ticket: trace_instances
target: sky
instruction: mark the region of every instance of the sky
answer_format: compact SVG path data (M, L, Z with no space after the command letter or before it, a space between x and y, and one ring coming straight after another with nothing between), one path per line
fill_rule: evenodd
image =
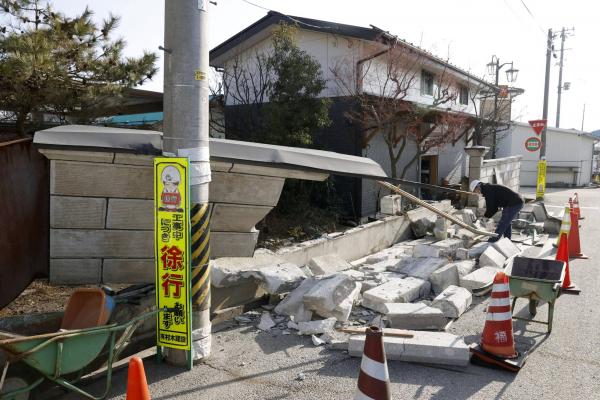
M572 36L568 36L565 45L563 82L571 82L570 90L563 91L560 127L581 129L583 109L585 104L585 116L584 131L600 130L600 56L597 40L600 36L600 8L595 1L583 0L558 1L554 0L397 0L393 1L375 0L250 0L255 6L243 0L217 0L218 5L210 5L209 45L213 48L265 15L268 9L291 15L367 27L374 25L417 45L481 77L486 73L486 65L495 54L503 63L512 61L519 72L518 79L513 85L524 89L526 93L516 99L513 109L513 119L524 121L542 118L546 43L547 32L549 28L556 32L563 28L575 28ZM80 12L87 3L96 14L98 21L112 13L121 17L121 23L115 34L125 38L127 46L124 54L133 56L140 55L144 49L159 52L164 36L164 2L177 0L52 0L55 9L70 15ZM560 50L560 38L556 37L554 44L557 58L552 58L551 69L548 119L550 126L555 126ZM160 72L153 81L143 85L143 89L162 91L162 54L160 54ZM500 76L500 84L506 83L505 65Z

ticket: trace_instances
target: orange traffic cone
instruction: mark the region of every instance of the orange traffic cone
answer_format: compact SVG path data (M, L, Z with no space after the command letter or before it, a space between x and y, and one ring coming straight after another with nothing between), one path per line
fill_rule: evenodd
M499 271L496 275L493 283L490 303L487 309L487 313L486 320L481 340L481 347L487 352L499 357L506 358L514 358L518 356L516 350L513 336L512 315L511 310L508 277L503 271Z
M146 379L143 363L141 359L137 357L132 357L129 363L126 400L149 400L151 399Z
M559 247L556 255L555 260L562 261L566 263L565 272L565 276L563 282L562 289L572 289L576 287L575 285L571 283L570 277L569 266L569 241L566 233L561 233L562 238L561 238Z
M570 212L571 222L569 230L568 239L569 257L574 258L578 258L587 259L588 257L581 252L580 244L579 229L579 223L577 217L573 211ZM562 234L562 227L561 232Z
M578 220L580 220L584 218L581 214L580 205L579 207L578 193L575 193L575 196L573 202L573 207L577 216Z
M389 386L389 378L383 341L383 331L376 327L372 326L366 329L366 337L358 382L357 390L354 399L357 400L369 399L378 400L390 400L391 396Z

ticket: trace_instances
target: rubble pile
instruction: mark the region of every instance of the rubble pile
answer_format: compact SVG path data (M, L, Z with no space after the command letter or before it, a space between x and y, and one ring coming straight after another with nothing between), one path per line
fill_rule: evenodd
M459 365L468 357L468 349L462 339L444 331L452 322L469 310L474 296L482 296L489 292L496 272L506 268L514 257L530 246L516 244L505 238L493 243L487 243L485 237L477 237L467 230L456 225L447 227L441 241L433 235L437 218L428 210L421 208L407 212L416 239L399 243L350 263L334 253L313 258L304 266L295 266L263 251L259 260L251 268L235 269L226 261L215 260L212 273L218 277L218 283L237 282L241 279L253 279L268 293L287 293L271 312L253 313L245 319L237 319L240 324L257 323L257 327L276 336L289 334L310 335L315 346L325 345L332 349L343 349L358 355L362 354L361 337L347 335L339 330L370 325L410 330L412 338L394 338L389 342L391 359ZM493 219L482 223L476 218L482 214L478 209L453 210L449 203L443 203L444 208L466 223L475 227L494 230Z

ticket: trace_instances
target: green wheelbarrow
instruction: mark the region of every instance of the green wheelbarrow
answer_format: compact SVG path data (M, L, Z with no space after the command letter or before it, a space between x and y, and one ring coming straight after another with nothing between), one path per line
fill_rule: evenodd
M151 317L164 310L153 310L144 313L121 325L113 324L82 329L65 330L57 332L31 336L22 336L0 331L0 352L4 352L6 359L5 365L0 371L0 400L7 400L20 399L42 383L45 379L73 392L77 393L87 398L98 400L105 398L111 386L112 368L113 360L117 359L120 353L135 330L146 319ZM104 391L99 396L95 396L74 385L82 378L87 367L97 359L103 350L108 352L106 364L106 385ZM9 364L18 362L22 362L35 372L38 378L27 384L13 390L2 392L2 388Z
M513 319L526 321L544 324L548 326L548 333L552 332L552 324L556 299L560 296L562 284L565 276L565 263L561 261L521 257L515 257L509 277L509 283L510 293L513 298L511 310L514 313L515 306L518 298L525 298L529 300L529 312L532 317L531 319L512 316ZM534 320L540 300L548 302L548 321Z

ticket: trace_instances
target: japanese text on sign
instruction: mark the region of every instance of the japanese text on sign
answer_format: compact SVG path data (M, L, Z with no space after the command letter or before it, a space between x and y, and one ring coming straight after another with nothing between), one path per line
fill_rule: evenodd
M546 177L546 173L547 161L545 160L540 160L538 163L538 172L536 190L536 199L543 199L545 194Z
M184 158L156 158L154 163L155 233L156 287L157 308L162 309L167 307L168 311L159 313L157 319L157 341L159 346L190 350L191 311L190 286L189 243L188 237L189 227L188 172L188 160Z

